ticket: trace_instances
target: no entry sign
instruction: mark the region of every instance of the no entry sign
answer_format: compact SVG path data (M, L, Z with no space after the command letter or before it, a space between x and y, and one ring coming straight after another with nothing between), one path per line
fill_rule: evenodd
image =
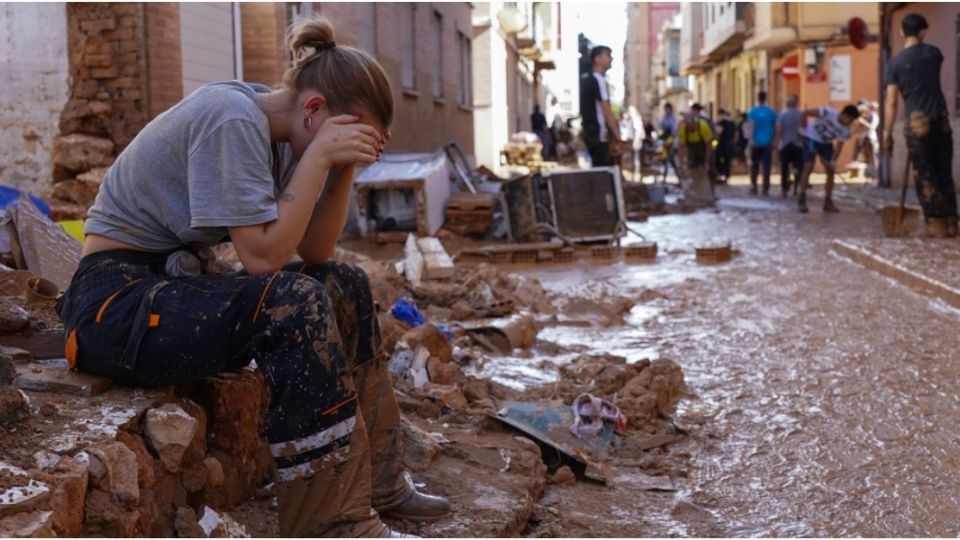
M781 73L784 79L789 80L794 80L799 78L800 73L798 57L792 56L785 61L781 67Z

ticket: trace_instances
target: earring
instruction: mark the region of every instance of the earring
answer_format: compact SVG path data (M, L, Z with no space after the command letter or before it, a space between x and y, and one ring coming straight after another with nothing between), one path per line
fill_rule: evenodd
M303 121L303 125L305 130L309 130L311 126L312 122L312 117L308 116L305 116Z

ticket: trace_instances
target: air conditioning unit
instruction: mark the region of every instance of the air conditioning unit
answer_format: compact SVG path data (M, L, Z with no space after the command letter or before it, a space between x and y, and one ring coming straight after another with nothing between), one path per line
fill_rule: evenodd
M607 241L624 236L625 230L621 223L626 221L625 204L619 169L615 167L596 167L587 169L559 169L545 171L510 182L507 187L506 194L509 206L511 232L514 241L531 242L544 240L551 236L548 231L552 230L573 241L585 243Z

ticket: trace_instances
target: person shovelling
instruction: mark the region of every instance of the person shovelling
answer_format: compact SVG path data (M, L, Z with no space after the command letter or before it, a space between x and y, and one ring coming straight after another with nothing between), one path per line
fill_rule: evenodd
M833 202L832 195L836 170L836 160L843 148L845 142L850 136L849 126L858 118L859 114L856 105L846 105L840 112L829 106L805 110L802 117L802 123L806 125L803 155L804 167L801 178L798 199L798 210L805 214L808 210L806 202L806 192L809 185L809 181L815 162L818 156L826 172L826 179L823 212L834 213L839 211ZM815 118L814 123L807 123L809 118Z
M399 416L367 276L358 268L328 261L345 224L356 165L376 162L388 138L394 108L390 83L378 62L358 49L335 45L332 24L319 17L296 22L287 36L294 60L278 90L236 81L207 84L149 123L120 155L107 173L85 226L83 257L68 289L56 307L68 333L67 357L73 367L132 387L181 384L255 362L270 387L271 400L266 415L266 435L276 467L279 522L281 536L395 536L378 514L414 520L440 519L451 512L447 500L417 493L399 459ZM202 248L232 240L245 271L237 274L207 274L197 254ZM296 252L304 262L287 264Z
M901 33L905 40L904 49L892 58L885 69L884 82L886 89L883 145L885 154L893 154L893 128L896 120L899 95L904 99L904 136L914 171L916 193L924 214L926 235L932 237L955 237L958 233L958 210L956 192L952 177L953 141L948 110L941 85L940 72L944 58L939 49L923 42L928 24L923 16L913 13L905 16L901 24Z

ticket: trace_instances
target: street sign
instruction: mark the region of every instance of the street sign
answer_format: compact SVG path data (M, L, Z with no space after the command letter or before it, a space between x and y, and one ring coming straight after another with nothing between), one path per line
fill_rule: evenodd
M797 56L792 56L785 61L781 68L781 74L785 80L794 80L799 78L800 73L799 62Z
M867 25L864 20L858 17L853 17L848 23L847 32L850 43L857 49L862 49L867 46L869 39L869 30Z

